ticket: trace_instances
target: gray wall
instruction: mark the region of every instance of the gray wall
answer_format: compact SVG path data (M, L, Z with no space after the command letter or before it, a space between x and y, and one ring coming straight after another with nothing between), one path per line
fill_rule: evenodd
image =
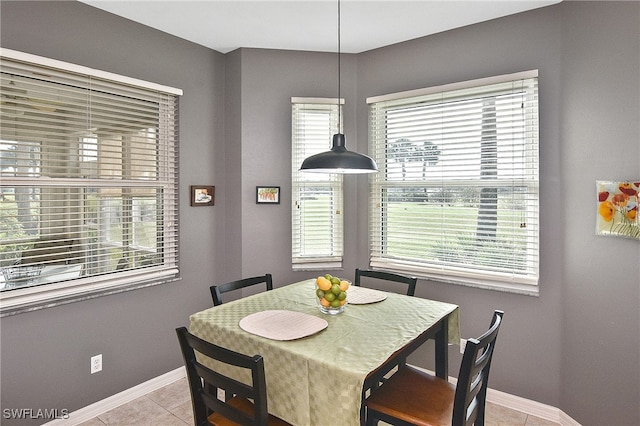
M189 314L211 306L208 286L222 276L225 252L217 249L216 244L225 238L223 201L218 198L215 207L189 208L189 184L222 184L224 159L217 156L224 151L221 128L224 122L224 55L117 17L78 2L16 2L3 0L0 4L0 39L3 47L10 48L183 89L185 93L180 102L181 155L180 162L181 281L14 316L1 319L1 408L78 409L179 367L182 363L174 328L188 324ZM89 358L97 353L103 353L103 372L89 375ZM12 424L3 419L1 424Z
M493 308L506 310L490 385L495 389L556 406L584 425L640 425L640 244L636 241L595 236L595 179L636 179L640 177L640 2L566 2L553 6L343 58L343 95L346 99L345 128L348 148L367 151L367 111L364 98L375 95L531 69L540 69L541 245L540 297L529 297L420 280L417 295L460 304L462 335L472 337L486 328ZM187 322L189 313L208 307L207 287L213 282L271 271L278 286L311 275L290 270L290 96L336 96L335 54L245 49L222 55L77 3L1 2L2 46L183 88L181 116L181 255L183 279L179 282L2 319L2 407L79 408L181 365L172 328ZM367 263L367 177L347 175L345 275ZM216 184L216 207L189 209L188 184ZM280 205L255 205L255 185L281 185L283 198ZM87 373L90 355L104 353L104 373L91 376ZM428 366L429 353L425 348L411 361ZM453 352L450 357L453 373L461 358Z
M241 119L241 134L240 145L241 157L238 169L242 171L238 197L241 220L239 236L242 244L241 263L241 276L248 276L274 272L274 286L304 279L317 274L306 272L291 272L291 265L291 97L337 97L337 54L253 49L240 49L232 53L234 60L239 55L241 59L241 71L226 77L235 87L236 79L240 79ZM341 96L347 100L343 112L346 118L345 131L349 134L354 134L355 112L355 56L345 54L342 59L342 87ZM255 198L256 185L272 185L281 187L281 203L277 205L257 205ZM356 240L353 236L346 241L347 258L354 262ZM345 201L345 211L352 209L356 201L352 198ZM349 227L349 221L356 221L356 215L347 215L345 226ZM352 141L354 147L356 142L355 136Z
M561 216L557 214L562 203L562 193L556 185L561 179L559 148L561 144L557 130L561 123L558 93L561 89L560 72L562 14L556 6L443 33L369 52L359 57L358 92L359 117L366 113L365 97L534 69L539 69L540 128L541 258L540 297L532 297L426 281L419 283L416 295L459 304L461 311L461 332L464 337L479 336L487 326L494 308L505 310L505 321L502 327L492 369L490 386L499 390L559 407L562 384L562 351L547 348L562 348L561 326L563 305L561 280L562 268L562 248L557 237L562 231ZM362 149L366 147L366 122L359 121L359 138ZM366 203L366 191L362 188L359 201ZM532 347L531 342L545 342L538 348ZM452 365L459 365L459 358L451 359ZM361 254L360 263L368 259ZM412 357L411 362L418 362L417 357ZM423 350L418 356L426 357Z
M461 305L462 336L475 336L485 328L491 311L497 307L506 311L492 370L490 387L556 406L584 425L640 425L640 242L595 236L595 180L637 180L640 172L640 2L567 2L557 5L368 52L358 56L358 129L359 149L366 150L365 98L369 96L539 68L540 129L541 259L540 297L525 297L432 282L419 282L417 296L440 299ZM366 184L357 192L361 204L366 203ZM366 250L361 250L358 261L366 264ZM361 225L359 237L367 230Z
M578 7L568 4L563 9L563 39L561 109L561 185L571 191L562 191L565 196L561 234L564 246L561 259L563 296L562 337L564 342L562 366L563 382L561 405L586 424L640 424L640 241L596 237L593 233L593 181L637 179L640 174L640 2L623 3L587 2Z

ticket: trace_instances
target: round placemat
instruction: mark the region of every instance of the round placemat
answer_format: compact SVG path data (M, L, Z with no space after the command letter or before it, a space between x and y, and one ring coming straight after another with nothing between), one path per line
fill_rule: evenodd
M328 322L321 318L311 315L299 312L283 310L267 310L248 315L240 320L239 325L242 329L250 333L263 337L275 340L293 340L309 336L319 332L328 327Z

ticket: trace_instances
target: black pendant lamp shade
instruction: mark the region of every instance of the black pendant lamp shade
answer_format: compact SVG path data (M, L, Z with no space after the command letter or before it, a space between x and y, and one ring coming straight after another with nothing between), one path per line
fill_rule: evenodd
M373 173L378 171L376 163L368 156L348 151L345 146L345 138L344 134L338 134L333 135L333 145L330 151L328 151L313 155L305 159L302 164L300 170L304 172L329 173L354 174Z
M333 135L333 145L330 151L328 151L313 155L305 159L300 167L300 171L305 172L328 173L353 174L374 173L379 171L374 160L368 156L348 151L345 146L345 135L339 132ZM340 0L338 0L338 101L340 98L340 72L341 68L340 59Z

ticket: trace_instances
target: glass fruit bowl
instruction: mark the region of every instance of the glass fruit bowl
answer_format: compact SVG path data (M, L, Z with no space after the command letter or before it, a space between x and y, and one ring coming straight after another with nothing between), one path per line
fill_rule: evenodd
M329 274L317 277L315 285L316 298L319 310L325 314L335 315L343 312L347 301L347 291L352 282L332 276Z

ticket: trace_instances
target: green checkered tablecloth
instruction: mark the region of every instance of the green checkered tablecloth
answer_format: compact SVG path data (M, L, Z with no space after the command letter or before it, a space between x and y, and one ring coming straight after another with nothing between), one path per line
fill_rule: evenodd
M223 304L191 315L190 331L201 338L221 346L249 355L260 354L264 359L267 383L269 412L295 425L312 426L359 425L363 384L367 375L382 364L397 350L403 347L449 313L449 342L458 344L460 339L458 309L456 305L392 293L382 302L364 305L347 305L345 311L338 315L324 315L317 308L315 294L315 280L307 280ZM298 340L278 341L250 334L239 327L238 322L247 315L266 310L286 310L302 312L324 318L330 324L321 332ZM228 371L223 371L249 383L250 379Z

